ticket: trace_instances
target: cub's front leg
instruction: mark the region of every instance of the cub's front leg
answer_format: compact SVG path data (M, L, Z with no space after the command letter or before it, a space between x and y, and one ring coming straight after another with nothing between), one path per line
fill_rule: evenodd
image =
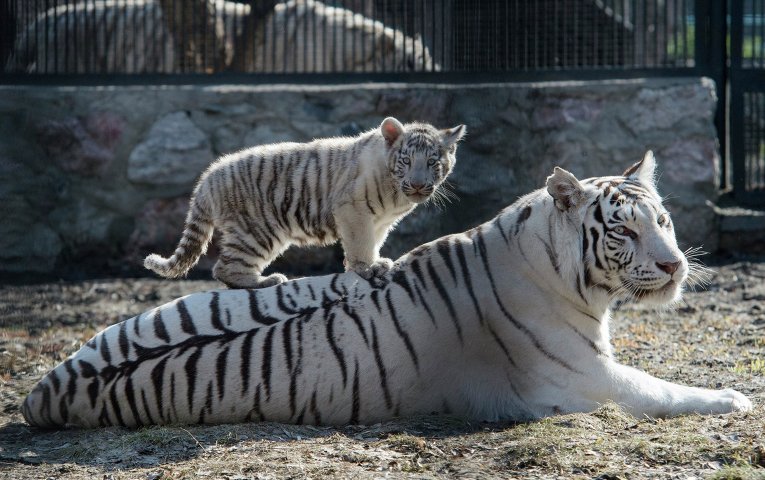
M599 375L593 376L590 384L591 400L600 403L611 400L619 404L626 410L635 416L666 417L692 413L707 414L717 414L751 410L753 404L746 396L732 389L714 390L680 385L656 378L643 371L620 364L610 359L602 359Z
M366 279L383 275L390 269L393 263L390 259L379 257L379 250L372 217L367 214L358 212L352 205L345 205L338 208L334 214L335 220L340 238L344 249L346 270L355 272Z

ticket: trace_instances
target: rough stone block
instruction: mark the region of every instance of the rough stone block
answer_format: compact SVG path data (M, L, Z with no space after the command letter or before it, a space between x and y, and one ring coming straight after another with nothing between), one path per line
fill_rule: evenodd
M145 140L134 148L128 159L128 179L133 182L154 185L181 185L192 184L203 170L213 161L214 157L208 136L192 122L186 112L180 111L165 115L152 126Z

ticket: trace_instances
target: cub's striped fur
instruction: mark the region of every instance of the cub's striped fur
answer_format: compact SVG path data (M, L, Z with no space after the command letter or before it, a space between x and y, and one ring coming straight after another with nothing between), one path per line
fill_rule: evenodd
M175 253L168 260L153 253L145 259L144 265L162 276L175 277L185 274L205 251L215 228L222 233L221 253L212 274L230 287L259 288L271 286L288 280L283 274L260 275L267 265L290 245L326 245L341 239L345 252L346 267L367 278L384 273L392 264L391 260L379 257L379 251L389 232L401 218L435 194L454 166L457 143L465 133L464 125L440 131L428 124L414 123L405 125L390 117L383 121L380 127L353 138L333 138L316 140L308 144L284 143L256 147L222 157L204 172L194 191L183 234Z
M630 298L657 303L676 301L689 274L689 263L676 245L672 223L653 185L654 160L650 154L623 176L579 179L557 167L546 187L527 195L489 222L463 233L447 236L418 248L400 258L381 284L348 273L301 279L262 290L225 290L199 293L184 297L104 330L41 380L24 402L22 411L29 424L44 427L240 422L249 420L325 424L368 423L399 416L444 412L485 420L530 419L561 413L588 411L611 399L636 415L665 416L692 412L719 413L751 409L751 401L734 390L717 391L672 384L614 361L609 340L609 304L616 299Z

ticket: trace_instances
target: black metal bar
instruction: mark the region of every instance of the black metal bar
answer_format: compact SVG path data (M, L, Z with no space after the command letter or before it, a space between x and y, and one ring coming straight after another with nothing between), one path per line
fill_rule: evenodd
M121 57L123 73L127 73L128 69L127 50L128 42L127 40L129 24L128 23L128 16L127 14L129 6L128 4L128 0L124 0L123 5L123 10L121 13L121 18L123 23L122 34L122 55Z
M340 5L337 7L342 8L341 12L342 16L342 27L341 31L342 45L342 70L347 71L346 55L347 49L347 23L346 25L347 17L347 9L342 7L344 6Z
M758 43L760 51L759 62L756 68L765 68L765 2L760 0L760 4L762 8L761 15L759 20L760 34L760 41L756 43Z
M741 1L731 1L730 16L731 21L730 28L730 62L731 74L730 78L731 86L731 95L729 109L730 128L729 133L732 173L731 177L734 197L740 200L745 200L746 184L746 160L745 135L743 122L744 116L744 93L740 90L742 86L742 81L740 77L742 73L743 17L743 6Z
M425 72L427 67L424 49L426 48L425 33L426 35L425 24L425 0L421 0L420 3L421 8L420 17L420 34L421 42L423 50L422 55L422 63L421 70ZM416 55L415 60L416 62Z
M287 74L288 58L288 46L289 36L288 27L289 23L288 18L288 12L285 4L282 29L283 29L283 41L282 56L283 54L282 63L282 72ZM295 12L297 15L297 4L295 4ZM276 35L276 29L275 32Z
M49 51L49 32L50 30L48 25L49 19L48 11L49 9L49 5L48 0L44 0L45 13L44 20L45 18L44 31L45 44L41 49L38 45L38 52L42 51L45 56L45 67L43 71L46 73L50 73L48 66L49 59L51 55ZM54 47L54 56L58 52L57 43ZM39 42L39 36L37 40L36 38L36 43Z
M133 34L132 41L132 47L133 55L132 53L133 72L137 72L138 68L138 55L139 53L137 47L138 34L137 25L136 15L138 12L138 5L134 4L130 4L130 9L132 13L131 25ZM146 52L142 52L145 58ZM127 22L127 15L125 15L126 20Z
M441 7L441 26L442 24L441 33L442 57L441 65L446 66L446 33L445 29L446 21L446 7L442 2ZM454 9L452 4L448 4L453 8L451 8L450 17L453 20ZM453 64L453 54L450 48L450 64Z
M761 115L759 96L759 92L750 92L750 99L752 106L751 110L752 114L748 122L751 133L750 146L750 176L749 191L759 190L761 171L759 153L760 132L759 123Z
M78 24L79 10L78 0L73 0L74 22L73 46L75 73L79 73L79 64L78 43L78 39L80 32L78 28ZM86 12L83 8L83 13L87 13Z

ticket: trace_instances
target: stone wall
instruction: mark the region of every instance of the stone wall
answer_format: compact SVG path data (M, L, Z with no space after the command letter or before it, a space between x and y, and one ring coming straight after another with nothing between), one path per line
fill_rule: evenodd
M405 121L422 120L444 127L465 123L469 133L458 149L458 164L450 179L458 199L445 208L421 207L403 221L384 247L384 254L394 257L421 243L480 224L521 195L541 186L556 164L580 176L618 174L650 148L654 150L660 165L660 191L668 196L682 247L700 245L713 252L718 242L715 215L706 202L716 198L718 153L713 121L715 102L713 85L705 79L641 79L627 81L468 85L404 84L322 86L56 87L0 87L0 204L4 210L0 228L0 271L50 271L80 265L137 266L148 251L170 254L182 228L189 192L203 167L219 155L252 145L284 140L305 141L319 136L350 135L376 126L387 114ZM342 269L338 249L314 249L289 253L281 268L300 263L302 270Z

